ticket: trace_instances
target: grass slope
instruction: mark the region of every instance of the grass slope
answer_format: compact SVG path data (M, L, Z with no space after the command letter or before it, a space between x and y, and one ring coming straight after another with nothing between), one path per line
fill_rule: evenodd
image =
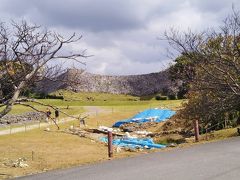
M75 93L71 91L62 90L55 92L55 95L63 95L65 100L57 99L39 99L40 102L58 107L70 114L74 115L75 114L79 114L79 112L82 112L82 106L98 106L115 107L122 108L122 109L139 107L144 108L159 107L174 109L179 108L184 100L163 100L157 101L153 99L149 100L139 100L142 98L126 95L121 95L101 93ZM11 114L18 114L29 111L33 111L31 108L19 105L15 105L10 113ZM29 103L38 109L42 111L46 110L46 106L42 106L33 103ZM0 111L4 108L1 106ZM67 107L72 107L68 109Z
M78 92L75 92L66 90L58 90L50 95L63 96L65 100L75 101L135 101L140 100L140 97L128 95L120 94L99 93Z

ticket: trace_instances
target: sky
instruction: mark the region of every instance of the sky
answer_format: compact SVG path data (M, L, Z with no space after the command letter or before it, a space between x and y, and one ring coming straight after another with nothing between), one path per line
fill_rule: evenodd
M0 0L0 21L6 22L25 20L40 25L45 28L50 29L66 36L74 32L84 37L77 43L67 48L71 51L81 51L87 48L87 54L92 56L83 60L87 66L78 65L74 64L75 67L83 68L92 73L110 75L119 75L142 74L157 72L165 69L173 62L173 58L169 57L167 49L169 48L166 41L160 40L163 36L164 32L172 28L184 31L190 29L197 32L211 27L215 28L220 25L225 17L231 13L233 3L236 10L240 8L240 0Z

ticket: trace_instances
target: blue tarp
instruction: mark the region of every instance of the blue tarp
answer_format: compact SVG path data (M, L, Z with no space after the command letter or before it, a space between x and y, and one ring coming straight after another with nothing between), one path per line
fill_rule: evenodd
M164 148L167 146L160 144L155 144L152 139L153 138L146 138L142 139L134 138L123 138L121 139L114 139L113 141L113 145L119 146L122 147L126 147L134 149L139 147L140 148ZM101 140L100 141L107 143L108 141L107 137L103 137L99 139Z
M119 121L114 124L113 127L120 127L122 124L134 122L137 123L142 123L152 121L156 122L160 122L165 120L168 119L175 114L175 111L174 111L167 109L148 109L142 112L141 112L133 117L129 119Z

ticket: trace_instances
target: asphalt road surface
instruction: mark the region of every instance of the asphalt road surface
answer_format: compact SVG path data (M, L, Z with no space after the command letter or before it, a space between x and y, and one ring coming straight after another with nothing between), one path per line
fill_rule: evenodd
M109 161L92 165L83 166L62 170L50 171L46 173L19 178L19 180L41 180L70 180L74 179L83 180L240 180L240 137L237 137L226 140L207 144L197 145L187 148L177 149L170 151L153 153L130 158Z

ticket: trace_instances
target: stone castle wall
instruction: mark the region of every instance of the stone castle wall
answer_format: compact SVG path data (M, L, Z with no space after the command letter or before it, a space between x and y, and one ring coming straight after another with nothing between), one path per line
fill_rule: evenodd
M59 89L66 89L71 90L77 92L99 92L103 93L122 94L127 94L139 96L152 94L163 91L161 90L165 88L168 89L171 83L168 77L168 72L164 71L156 73L145 74L141 75L117 76L99 75L86 72L81 70L74 69L70 69L64 74L59 77L59 81L53 82L46 82L43 84L52 84L47 88L45 88L44 92L51 92L55 91Z
M156 73L137 75L117 76L99 75L86 72L82 70L73 69L69 69L67 72L58 77L58 81L51 81L45 80L42 84L43 87L41 91L48 93L53 92L59 89L64 89L71 90L77 92L96 92L118 94L126 94L139 96L148 95L160 92L164 89L169 89L171 82L168 77L168 72L164 71Z

